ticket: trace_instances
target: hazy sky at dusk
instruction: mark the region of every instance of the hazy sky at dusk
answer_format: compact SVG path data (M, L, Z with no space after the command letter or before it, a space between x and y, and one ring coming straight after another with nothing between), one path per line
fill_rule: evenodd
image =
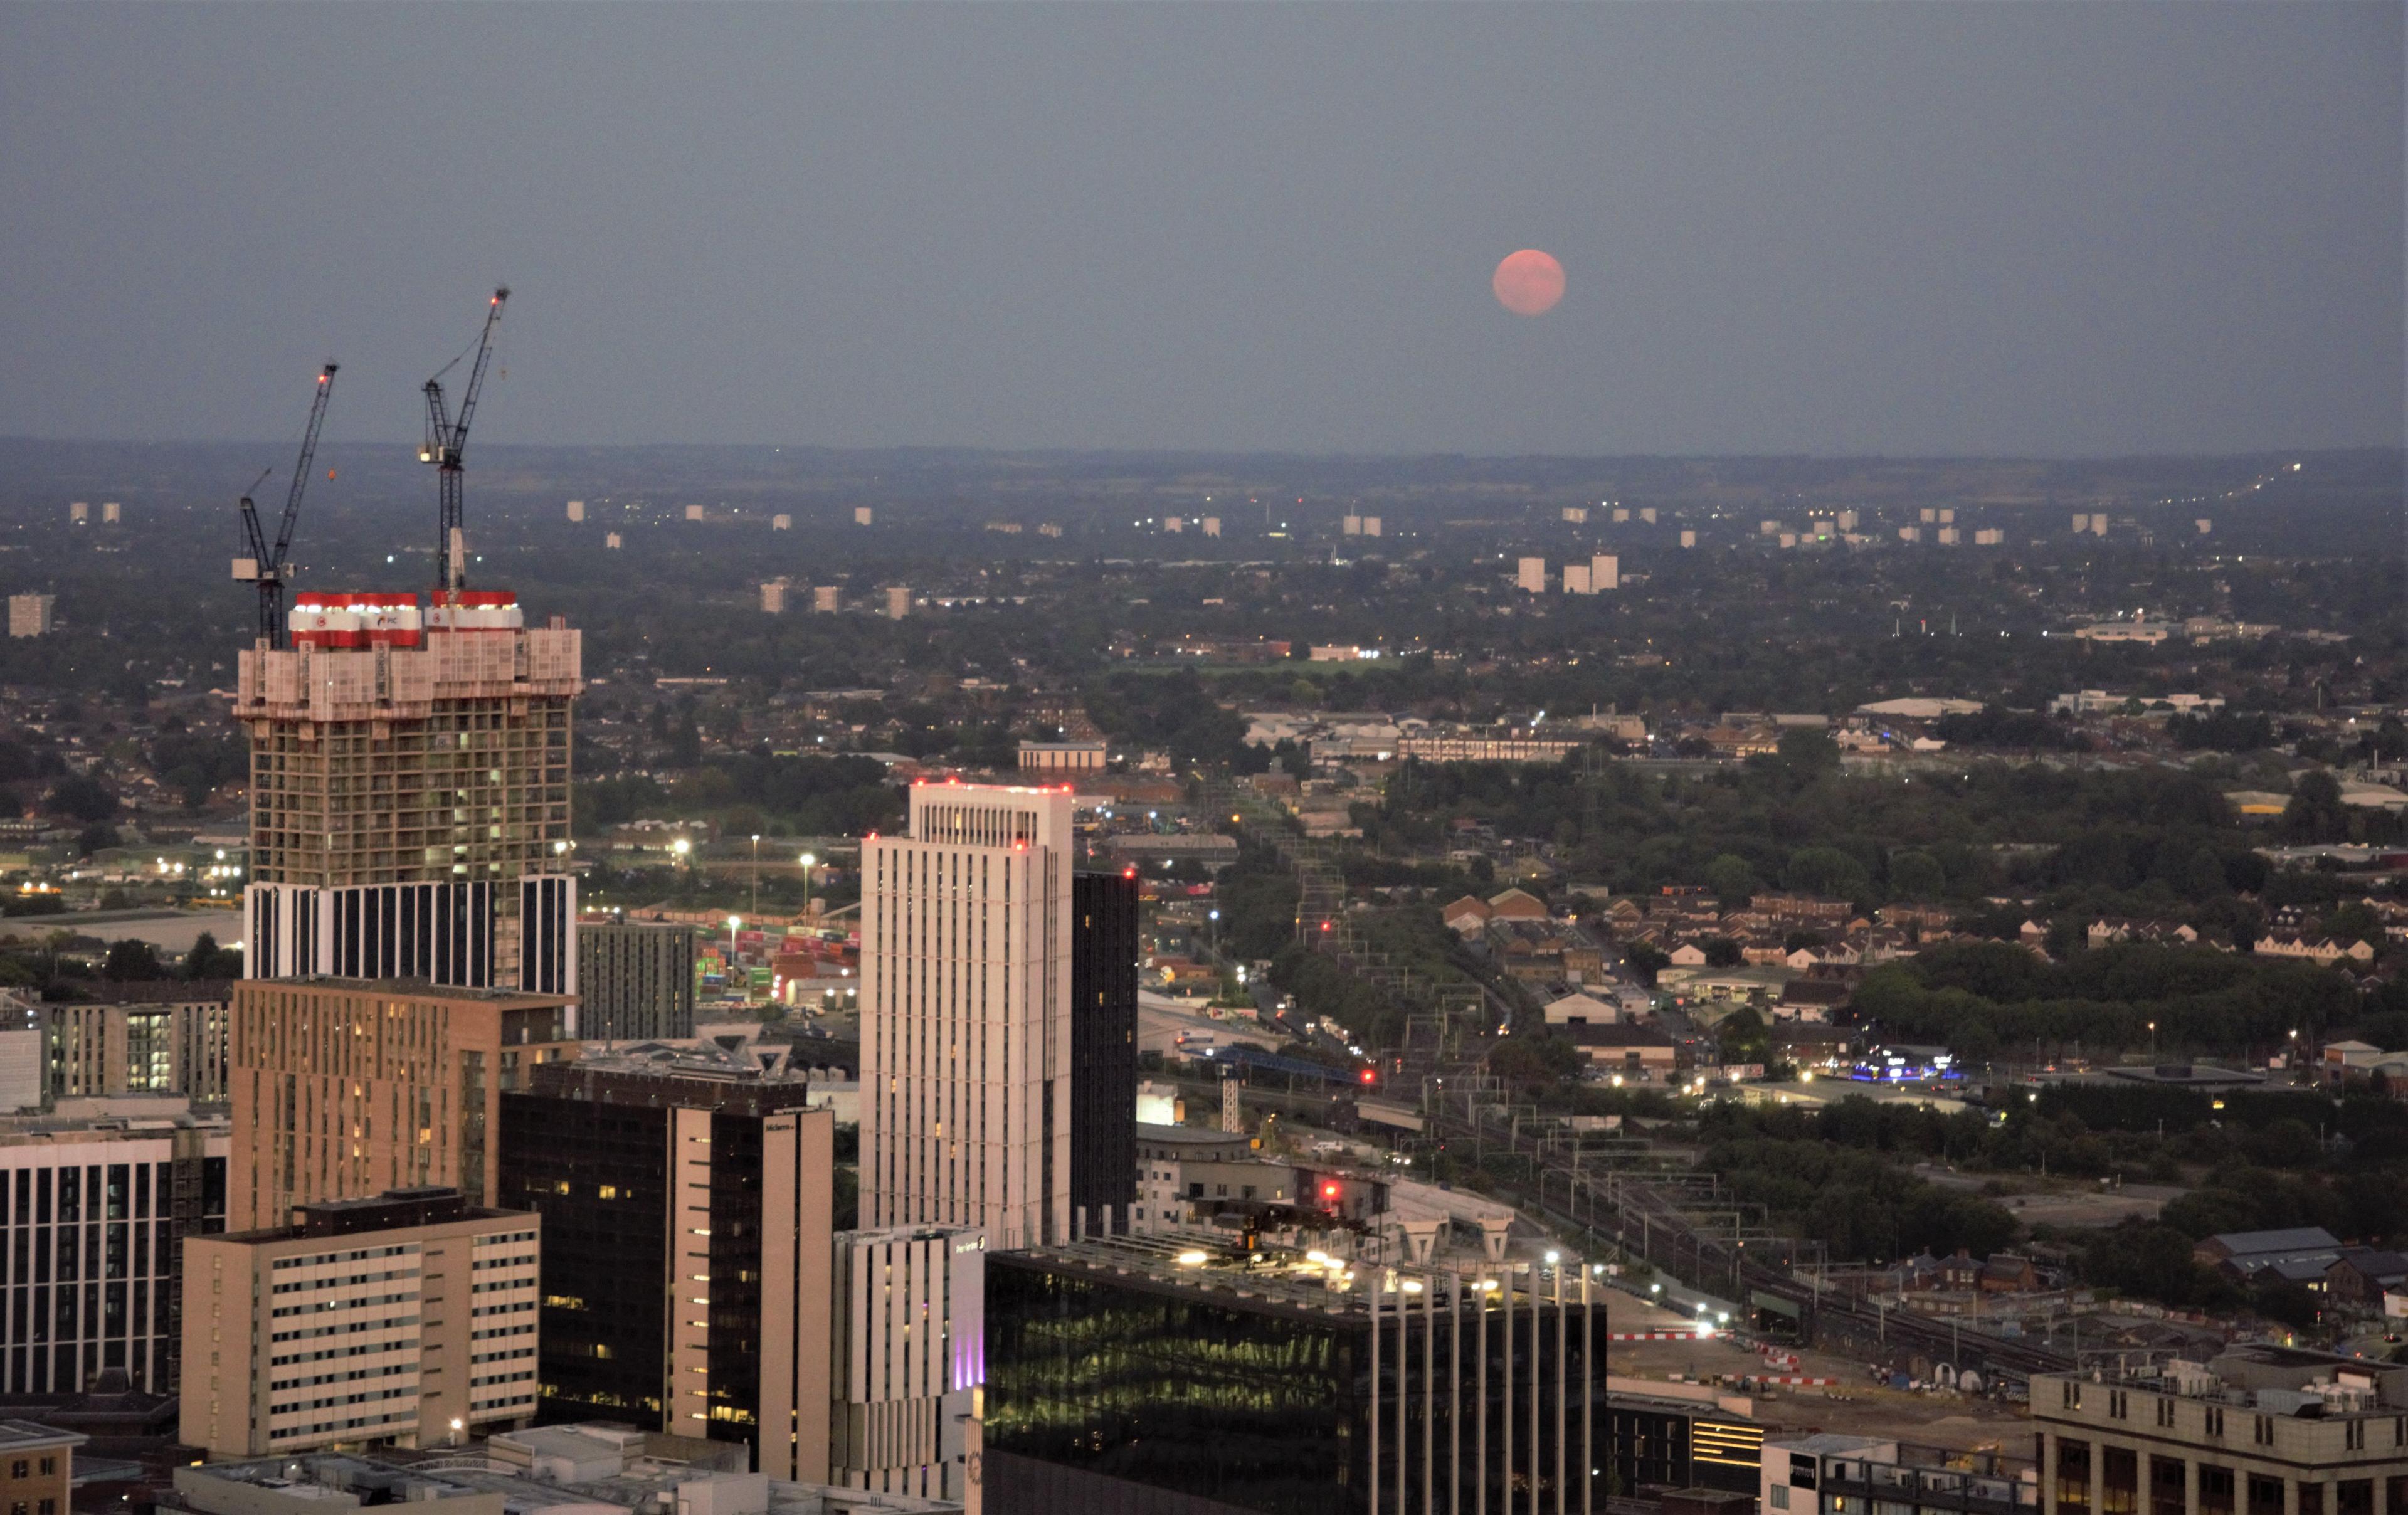
M1376 451L2085 453L2398 443L2402 415L2402 7L2381 5L2032 5L1292 7L10 6L0 9L0 434L158 439L281 437L296 430L317 363L344 363L334 435L414 439L418 384L469 339L493 282L515 288L479 438L498 443L745 442ZM1496 261L1524 245L1555 253L1569 276L1562 305L1534 321L1502 312L1488 286Z

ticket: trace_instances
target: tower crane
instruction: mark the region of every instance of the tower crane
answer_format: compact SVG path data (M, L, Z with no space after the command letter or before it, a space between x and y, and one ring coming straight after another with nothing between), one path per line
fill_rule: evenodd
M322 369L277 535L272 546L265 537L252 495L273 470L265 470L238 502L250 557L233 560L233 578L256 583L258 593L258 636L274 649L287 646L288 637L282 593L290 568L288 555L338 364L328 363Z
M438 467L439 517L437 556L437 596L439 603L465 587L465 542L463 531L463 457L468 432L492 353L494 334L510 290L501 286L494 293L455 419L448 410L441 379L469 353L466 350L423 386L427 405L427 428L419 461Z

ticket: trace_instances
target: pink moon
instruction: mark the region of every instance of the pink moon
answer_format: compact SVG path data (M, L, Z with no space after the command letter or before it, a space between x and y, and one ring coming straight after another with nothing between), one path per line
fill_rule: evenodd
M1555 307L1565 293L1566 281L1563 267L1555 258L1541 250L1526 249L1511 253L1498 264L1492 279L1492 288L1498 302L1508 310L1524 317L1537 317Z

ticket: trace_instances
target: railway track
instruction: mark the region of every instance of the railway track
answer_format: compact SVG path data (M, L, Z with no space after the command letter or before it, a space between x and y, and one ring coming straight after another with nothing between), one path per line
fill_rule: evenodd
M1849 1297L1819 1292L1786 1270L1751 1258L1744 1249L1702 1232L1678 1196L1640 1171L1611 1168L1602 1174L1549 1145L1534 1131L1440 1109L1430 1117L1434 1130L1451 1138L1492 1142L1531 1159L1541 1172L1537 1209L1550 1219L1631 1251L1696 1290L1727 1298L1734 1307L1755 1313L1760 1296L1787 1303L1804 1341L1857 1357L1914 1357L2021 1381L2037 1373L2070 1371L2076 1365L2071 1358L2042 1347L1903 1312L1884 1310ZM1563 1186L1559 1204L1546 1198L1559 1180Z

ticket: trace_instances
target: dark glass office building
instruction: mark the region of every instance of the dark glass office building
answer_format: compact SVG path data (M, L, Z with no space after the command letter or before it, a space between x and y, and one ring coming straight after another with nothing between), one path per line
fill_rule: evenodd
M1097 1511L1161 1508L1160 1491L1270 1515L1468 1509L1522 1508L1536 1494L1543 1508L1585 1508L1641 1476L1686 1487L1698 1479L1698 1433L1673 1410L1634 1406L1618 1418L1605 1393L1603 1291L1526 1265L1409 1270L1374 1298L1379 1270L1364 1265L1348 1290L1333 1290L1295 1258L1251 1268L1239 1260L1181 1265L1176 1242L1127 1237L988 1257L983 1449L994 1452L985 1492L989 1515L1035 1515L1041 1501L1013 1486L1025 1461L1134 1485L1117 1497L1099 1482L1082 1500ZM1616 1467L1615 1432L1637 1433L1643 1418L1652 1446L1627 1468ZM1755 1489L1753 1456L1717 1472L1720 1486ZM1757 1428L1733 1422L1742 1443Z
M501 1096L500 1192L506 1206L543 1215L538 1422L618 1421L683 1436L748 1443L757 1450L755 1470L809 1482L825 1479L832 1203L832 1117L808 1108L808 1085L721 1070L699 1072L600 1055L535 1068L529 1091Z
M1131 872L1080 872L1073 879L1070 1202L1074 1222L1083 1209L1088 1230L1102 1231L1108 1210L1112 1232L1125 1234L1136 1192L1137 994L1140 950L1140 881Z

